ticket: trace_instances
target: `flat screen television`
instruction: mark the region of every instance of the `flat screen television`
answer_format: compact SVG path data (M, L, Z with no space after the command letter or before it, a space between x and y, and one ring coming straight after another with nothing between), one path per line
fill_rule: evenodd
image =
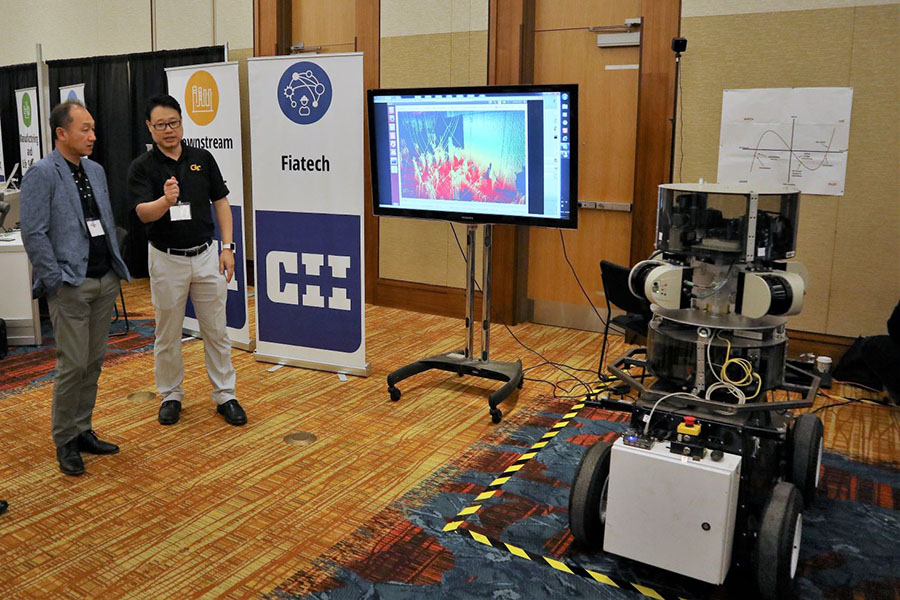
M367 91L374 213L378 215L447 220L468 223L493 223L570 228L577 228L577 84L389 89Z

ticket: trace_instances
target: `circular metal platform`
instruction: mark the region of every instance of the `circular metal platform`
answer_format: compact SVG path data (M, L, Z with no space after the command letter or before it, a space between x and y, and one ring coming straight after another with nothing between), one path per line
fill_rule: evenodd
M735 314L721 315L712 315L698 309L665 309L652 304L651 309L653 313L665 319L679 323L699 327L707 327L719 329L732 329L757 330L772 329L784 325L787 321L786 317L767 316L756 319L750 318Z

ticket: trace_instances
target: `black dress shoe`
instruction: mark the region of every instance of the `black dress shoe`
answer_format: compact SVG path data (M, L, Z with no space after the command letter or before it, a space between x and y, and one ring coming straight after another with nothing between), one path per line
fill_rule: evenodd
M159 423L163 425L171 425L178 422L181 408L181 401L170 400L162 403L159 410L158 419Z
M8 507L8 503L6 501L0 500L0 514L2 514L6 511Z
M96 454L114 454L119 451L119 447L114 444L100 440L93 430L83 431L77 438L78 444L78 451Z
M67 475L77 476L83 474L85 470L84 464L81 456L78 450L78 436L65 444L57 448L57 456L60 470Z
M244 411L235 398L217 406L217 411L218 413L223 415L226 422L232 425L239 426L243 425L247 423L247 417Z

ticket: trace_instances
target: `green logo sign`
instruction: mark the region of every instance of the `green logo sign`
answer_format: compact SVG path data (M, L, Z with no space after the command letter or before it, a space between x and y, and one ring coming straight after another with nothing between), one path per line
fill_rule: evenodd
M32 120L32 110L30 96L28 93L24 93L22 97L22 114L23 122L26 127L30 127Z

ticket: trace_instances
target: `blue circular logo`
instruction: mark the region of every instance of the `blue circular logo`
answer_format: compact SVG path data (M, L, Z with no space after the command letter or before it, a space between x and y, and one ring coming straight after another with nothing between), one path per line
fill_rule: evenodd
M307 62L298 62L289 67L281 76L278 86L278 99L280 107L285 116L294 122L303 125L311 124L321 119L325 114L330 106L332 95L332 86L330 80L324 70L315 63Z

